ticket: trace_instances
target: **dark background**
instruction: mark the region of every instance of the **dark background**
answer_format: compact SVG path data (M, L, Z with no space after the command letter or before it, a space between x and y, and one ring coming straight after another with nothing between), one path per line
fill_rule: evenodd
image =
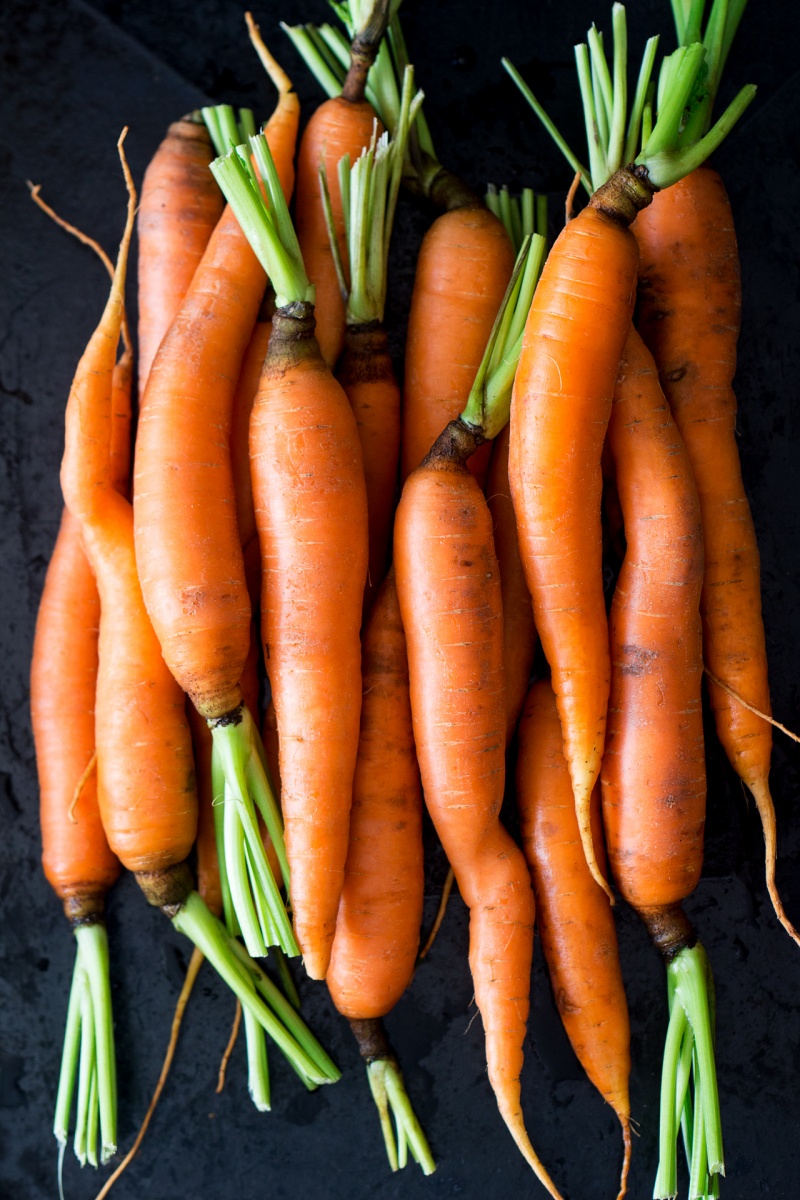
M73 952L72 939L39 867L36 776L29 721L27 673L36 609L60 514L58 479L65 399L76 362L100 313L108 285L93 257L50 224L27 199L25 178L42 184L45 198L113 250L122 228L125 198L114 146L122 125L130 125L127 150L138 182L169 121L208 98L270 109L273 98L245 38L240 8L230 0L32 3L5 0L2 34L0 317L0 611L2 618L0 749L0 1197L33 1200L56 1195L56 1152L50 1129ZM272 1054L273 1112L257 1115L247 1097L243 1040L237 1045L224 1094L213 1093L234 1006L224 987L204 967L188 1010L171 1078L140 1156L112 1194L154 1200L220 1200L247 1195L372 1198L544 1196L501 1125L486 1076L482 1029L471 1002L465 907L456 895L434 950L387 1023L440 1169L426 1181L413 1164L394 1178L388 1170L372 1102L349 1032L330 1004L324 984L300 983L306 1017L346 1073L338 1085L308 1096L276 1052ZM743 257L744 317L738 378L740 451L762 552L765 614L775 715L798 727L800 543L798 524L800 309L798 266L800 77L794 72L800 10L779 0L752 0L727 69L729 91L750 79L760 84L757 100L716 160L731 193ZM764 887L761 832L754 810L710 734L707 850L704 878L686 906L710 954L717 980L718 1060L728 1172L725 1200L796 1197L800 1157L798 1086L800 952L776 924ZM404 23L439 157L479 188L488 180L550 191L552 220L558 220L569 173L499 68L500 55L510 55L581 153L583 142L571 48L594 18L610 30L608 7L596 4L405 0ZM533 1141L566 1198L614 1197L621 1153L616 1119L585 1079L562 1031L537 950L522 1100ZM125 879L109 899L109 926L120 1089L120 1146L129 1147L154 1085L190 947ZM633 1029L632 1110L638 1124L629 1195L649 1197L655 1168L660 1057L666 1023L663 969L633 913L619 906L619 934ZM800 922L800 822L793 814L800 778L799 748L777 734L773 774L780 852L778 879L788 911ZM417 246L432 216L423 204L404 199L398 215L389 319L398 366ZM290 71L308 112L320 95L276 22L328 18L320 0L256 8L268 44ZM630 4L631 56L660 25L671 48L666 0ZM69 1151L65 1178L68 1200L92 1197L108 1172L79 1171ZM429 927L447 866L430 837L425 926Z

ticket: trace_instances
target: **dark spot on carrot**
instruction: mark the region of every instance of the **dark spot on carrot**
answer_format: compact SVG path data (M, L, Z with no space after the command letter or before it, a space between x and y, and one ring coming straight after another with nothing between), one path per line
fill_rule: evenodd
M621 674L628 676L641 676L647 672L651 664L658 656L658 651L648 650L644 647L628 644L621 647L623 654L630 657L631 661L624 663L621 667Z

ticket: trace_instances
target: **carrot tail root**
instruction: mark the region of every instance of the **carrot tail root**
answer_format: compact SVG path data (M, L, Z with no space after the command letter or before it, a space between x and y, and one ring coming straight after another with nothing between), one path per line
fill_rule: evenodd
M725 1174L719 1102L714 1055L714 995L713 980L706 952L700 943L681 950L667 966L670 1015L665 1047L661 1087L659 1165L653 1194L655 1200L670 1200L677 1195L677 1136L682 1133L690 1171L689 1196L715 1196L719 1176Z
M615 906L615 898L610 886L600 867L594 847L591 814L591 797L594 784L594 779L590 788L575 792L576 812L581 840L588 867L594 880L607 896L611 905Z
M100 1135L100 1162L105 1163L116 1153L117 1131L117 1082L110 985L108 941L104 923L99 923L75 927L77 952L69 1000L53 1130L60 1148L59 1173L67 1140L73 1096L77 1080L76 1123L73 1149L81 1165L98 1166L97 1140Z
M776 816L769 786L766 780L759 780L747 784L755 800L762 826L765 846L765 866L767 889L779 922L794 941L800 946L800 935L786 914L775 880L777 851L776 830Z
M630 1166L632 1146L631 1137L631 1126L629 1114L619 1113L618 1115L621 1125L623 1141L623 1161L620 1176L620 1185L617 1200L623 1200L627 1193L627 1185Z

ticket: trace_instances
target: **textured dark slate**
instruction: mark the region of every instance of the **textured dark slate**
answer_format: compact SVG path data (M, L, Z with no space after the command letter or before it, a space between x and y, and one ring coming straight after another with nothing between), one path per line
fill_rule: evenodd
M0 730L0 1198L31 1200L56 1196L54 1144L49 1131L73 952L69 933L39 869L35 773L27 704L27 669L38 597L58 523L62 414L71 373L105 299L106 277L90 255L46 222L26 197L25 178L42 183L45 196L112 249L122 228L124 196L113 144L123 124L131 126L127 149L138 180L167 123L208 97L265 104L269 95L243 37L240 8L230 0L30 3L5 0L2 28L0 315L0 600L3 676ZM189 1009L172 1076L139 1159L113 1193L120 1198L224 1200L244 1195L343 1200L460 1196L468 1200L543 1195L501 1125L486 1078L480 1021L472 1019L465 906L455 897L436 948L387 1022L440 1166L428 1181L412 1168L391 1177L355 1047L320 984L300 983L306 1017L346 1072L339 1085L308 1096L274 1052L272 1114L257 1115L246 1094L243 1044L236 1049L224 1095L214 1094L217 1066L228 1035L233 1003L205 968ZM742 250L745 303L739 382L742 463L760 538L775 711L788 725L800 726L800 518L798 514L800 331L798 200L800 193L800 76L792 74L800 24L796 7L766 0L751 6L730 62L729 80L762 84L757 104L717 160L730 189ZM719 1068L729 1178L721 1193L726 1200L790 1200L797 1195L800 953L775 923L763 884L759 822L716 744L710 737L708 839L705 877L687 906L710 953L717 979ZM593 18L610 25L604 6L515 0L489 6L465 0L423 5L407 0L406 26L440 156L477 186L486 178L550 190L555 213L568 180L559 160L498 69L499 56L509 53L577 144L581 144L570 48ZM560 1027L540 958L536 962L523 1100L533 1140L568 1200L614 1197L620 1145L614 1117L586 1082ZM121 1145L129 1146L153 1087L187 957L187 945L125 880L110 898L109 924L119 1065ZM634 915L620 906L619 930L633 1026L632 1104L641 1136L635 1140L630 1196L639 1200L651 1194L656 1144L659 1061L665 1022L663 971ZM800 752L778 735L773 779L780 838L779 880L788 910L800 922L800 823L793 813L800 788ZM429 218L423 206L405 200L399 215L390 321L398 354L418 242ZM256 12L272 45L295 74L303 101L312 104L316 92L273 21L325 17L324 5L288 2ZM642 0L631 6L631 42L636 47L668 5ZM82 1172L68 1159L65 1184L69 1200L92 1197L105 1173ZM446 867L430 833L426 921L431 920Z

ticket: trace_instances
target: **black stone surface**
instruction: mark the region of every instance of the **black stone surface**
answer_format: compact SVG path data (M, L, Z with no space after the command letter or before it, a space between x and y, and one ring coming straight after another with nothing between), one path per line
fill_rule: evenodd
M0 30L3 71L0 134L0 515L1 708L0 756L0 1199L31 1200L56 1196L56 1156L50 1128L73 951L68 929L39 869L35 770L28 712L27 672L36 608L61 509L58 482L65 399L72 371L105 300L106 278L92 256L48 223L26 197L25 178L42 183L45 197L113 249L121 230L125 198L113 145L122 125L131 126L127 147L138 180L168 122L208 97L266 107L271 97L244 39L240 8L230 0L5 2ZM259 1116L247 1097L243 1045L237 1046L223 1095L213 1089L233 1010L224 988L204 967L186 1018L172 1076L139 1158L112 1193L121 1200L228 1200L248 1195L319 1200L462 1197L466 1200L544 1195L516 1151L497 1114L485 1072L482 1029L471 1002L465 907L455 896L436 947L387 1023L440 1168L428 1181L413 1167L391 1177L355 1045L320 984L299 982L307 1019L346 1072L340 1084L308 1096L276 1052L272 1057L274 1111ZM729 64L729 90L751 78L761 85L758 100L717 160L731 193L741 244L745 306L738 379L740 450L762 551L765 611L775 712L789 725L800 726L800 653L796 631L800 583L799 449L800 303L798 211L800 191L800 76L793 74L800 22L797 7L775 0L751 4ZM798 1077L800 954L774 920L763 882L762 841L755 812L710 735L708 836L704 879L686 906L710 954L717 981L719 1070L728 1171L725 1200L794 1200L800 1176ZM555 218L568 180L562 164L498 68L500 54L510 54L578 146L582 140L570 48L593 19L611 25L603 5L449 0L433 5L407 0L406 27L440 157L476 186L489 179L551 191ZM615 1118L586 1081L560 1026L539 954L535 964L523 1097L533 1141L568 1200L614 1197L621 1150ZM130 1145L154 1085L188 955L187 945L126 879L110 897L109 924L120 1084L120 1144ZM664 972L635 916L619 906L619 933L633 1028L632 1106L637 1126L629 1195L635 1200L651 1195L656 1151L659 1063L665 1024ZM800 922L800 824L794 811L800 787L800 751L777 734L772 777L779 825L779 883L789 912ZM404 200L398 220L389 321L398 360L417 244L430 218L423 205ZM323 4L288 1L256 11L272 47L287 64L308 107L317 91L274 22L326 18ZM639 0L629 6L633 48L667 16L667 3ZM107 1172L80 1171L68 1157L64 1179L69 1200L92 1197ZM446 867L429 829L426 925L432 919Z

